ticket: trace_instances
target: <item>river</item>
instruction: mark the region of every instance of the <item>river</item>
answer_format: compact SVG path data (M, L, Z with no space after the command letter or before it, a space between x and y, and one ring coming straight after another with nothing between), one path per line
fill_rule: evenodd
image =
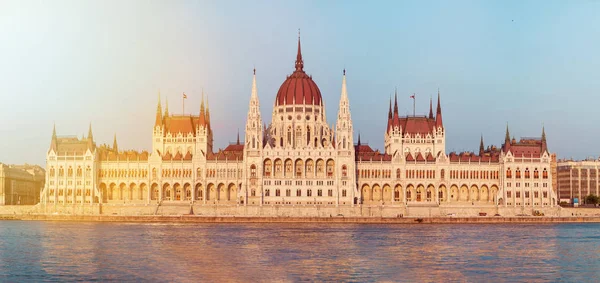
M74 222L0 221L0 282L50 281L183 282L284 282L311 281L376 282L483 282L554 282L597 281L600 276L600 224L464 224L448 225L408 224L388 225L307 223L303 224L166 224Z

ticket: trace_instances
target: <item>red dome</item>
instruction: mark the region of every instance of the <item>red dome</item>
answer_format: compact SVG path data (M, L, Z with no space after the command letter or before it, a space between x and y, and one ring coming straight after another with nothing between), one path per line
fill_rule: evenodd
M298 39L298 52L295 64L296 70L289 76L286 79L281 86L277 94L276 101L276 105L289 105L296 104L317 105L321 105L321 94L319 89L315 82L303 70L303 63L300 44L300 39Z

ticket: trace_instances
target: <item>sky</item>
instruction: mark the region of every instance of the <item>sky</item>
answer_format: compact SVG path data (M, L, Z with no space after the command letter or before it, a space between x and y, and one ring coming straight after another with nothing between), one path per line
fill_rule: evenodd
M599 155L598 106L600 102L600 1L233 1L12 1L0 0L0 162L11 164L26 163L44 165L54 123L58 135L86 135L91 122L96 143L112 144L115 133L120 149L151 150L151 138L159 90L164 103L168 100L170 113L182 113L182 93L186 92L185 114L198 114L202 89L209 101L215 148L223 148L236 140L237 131L245 126L252 81L252 71L255 67L263 121L269 124L277 90L294 68L298 32L300 28L305 70L319 86L325 103L328 124L335 123L340 95L343 68L347 71L348 93L356 137L360 131L362 142L382 150L390 97L397 88L400 114L412 113L411 94L416 93L416 114L428 114L430 97L435 100L439 88L446 131L446 151L478 151L481 135L486 145L503 143L507 123L514 137L539 137L544 125L550 150L562 158L582 159Z

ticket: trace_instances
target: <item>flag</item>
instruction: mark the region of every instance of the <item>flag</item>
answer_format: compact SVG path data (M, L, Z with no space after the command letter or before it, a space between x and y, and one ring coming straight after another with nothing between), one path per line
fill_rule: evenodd
M410 98L415 99L415 95L411 95L413 96L410 96Z
M187 96L184 92L183 94L183 98L186 99L187 99Z

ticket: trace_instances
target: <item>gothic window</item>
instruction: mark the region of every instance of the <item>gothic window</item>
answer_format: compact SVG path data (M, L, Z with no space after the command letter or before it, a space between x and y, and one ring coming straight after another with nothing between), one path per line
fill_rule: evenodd
M511 191L507 191L507 198L511 198L512 196L512 192Z
M276 191L275 192L277 197L281 196L280 195L280 189L276 189Z
M256 165L254 164L252 164L250 168L251 174L251 178L255 178L256 176Z
M73 175L73 170L71 166L69 166L68 171L68 177L72 177Z
M78 177L82 177L82 169L79 165L76 172L76 176Z
M296 177L302 177L302 171L304 166L303 165L303 161L301 159L297 159L299 160L296 160L295 165Z
M322 189L318 189L317 192L317 196L321 197L322 195Z
M275 177L281 177L282 173L282 167L283 163L281 159L276 159L275 164Z
M290 145L292 144L292 131L291 126L289 129L288 127L287 138L287 144Z
M292 175L292 161L289 159L288 158L285 162L285 176L287 177L291 177Z
M301 195L301 189L297 189L296 194L297 197L300 197Z
M441 179L444 179L445 177L445 170L443 169L441 169L440 174Z
M528 168L526 168L525 171L525 178L528 178L526 179L530 178L530 172Z
M322 177L323 175L324 165L324 161L321 159L320 158L317 162L317 176Z
M334 161L330 159L330 160L327 161L327 177L331 178L332 176L333 178L334 166Z
M410 200L411 198L411 194L412 196L411 191L407 191L406 193L407 197L406 195L407 200Z
M517 168L516 171L516 178L519 179L521 178L521 172L519 168Z
M333 196L333 191L334 190L330 189L328 191L328 196L331 197Z
M291 189L286 189L286 197L290 197L291 195Z
M307 191L307 196L310 197L312 196L312 191L313 190L309 189Z
M252 189L251 192L251 196L254 197L256 196L256 192L255 189Z
M506 172L506 177L508 178L512 178L512 172L510 168L508 168Z
M346 189L343 189L342 192L342 197L346 197L347 196L347 192Z
M347 177L347 167L348 166L344 165L342 167L342 177Z
M543 179L548 179L548 172L546 168L544 168L543 170L542 177L543 175Z
M87 166L86 171L86 178L90 178L91 176L91 167L89 166Z
M266 189L265 192L265 196L268 197L270 196L270 189Z
M152 168L152 178L155 179L157 178L157 170L156 168Z
M55 168L52 166L50 169L50 177L54 177L55 175Z
M264 176L266 177L270 177L271 175L272 165L272 161L270 159L266 159L264 163Z
M314 176L314 163L313 161L309 159L306 163L306 176L310 176L310 177Z

